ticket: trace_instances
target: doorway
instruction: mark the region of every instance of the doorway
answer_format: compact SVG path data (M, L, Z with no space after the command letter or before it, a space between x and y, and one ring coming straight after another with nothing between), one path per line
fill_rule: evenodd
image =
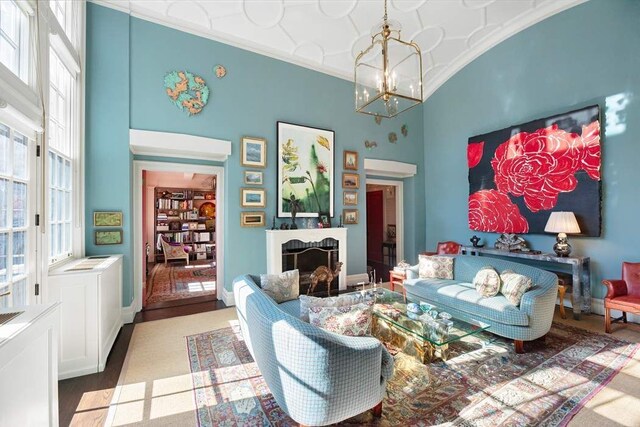
M367 266L370 273L375 275L377 280L387 281L390 272L399 260L403 260L403 219L402 196L402 182L398 181L367 179L366 190Z
M143 288L143 306L146 310L216 300L216 232L215 225L216 207L215 203L216 183L216 175L184 172L152 171L142 170L144 186L142 199L144 255Z
M222 209L223 168L219 167L158 162L134 161L134 265L134 302L136 311L156 309L216 300L221 296L219 279L222 275L222 244L223 234Z

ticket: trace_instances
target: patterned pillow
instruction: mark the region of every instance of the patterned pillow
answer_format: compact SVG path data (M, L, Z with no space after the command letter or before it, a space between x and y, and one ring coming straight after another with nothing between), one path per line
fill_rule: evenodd
M500 291L512 305L519 306L524 293L532 287L532 280L528 277L514 272L510 270L506 270L502 272L500 276L502 283Z
M309 312L310 323L325 330L347 336L364 336L369 334L372 320L372 305L365 303L359 303L351 306L331 307L310 307Z
M496 295L499 293L501 285L501 278L497 271L492 266L484 266L476 274L472 282L477 292L484 297L491 297Z
M453 268L454 258L445 256L433 256L419 255L419 278L423 279L428 278L449 279L453 279Z
M354 305L362 300L362 296L359 294L353 294L349 295L345 295L333 297L321 298L304 295L300 295L299 299L300 301L300 319L306 322L309 322L309 311L310 307L337 307Z
M299 270L295 270L287 271L280 274L262 274L260 277L260 286L266 294L273 298L278 303L280 303L298 298L299 292Z

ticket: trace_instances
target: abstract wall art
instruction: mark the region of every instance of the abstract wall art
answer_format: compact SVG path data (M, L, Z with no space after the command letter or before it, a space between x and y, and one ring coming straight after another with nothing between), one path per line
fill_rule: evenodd
M200 113L208 101L210 91L203 78L186 71L173 71L165 75L164 82L165 90L170 99L177 107L188 115L195 115Z
M601 148L599 107L595 105L473 137L468 140L467 153L469 186L468 215L470 230L501 233L544 233L544 227L552 211L571 211L575 213L583 236L599 236L601 232Z

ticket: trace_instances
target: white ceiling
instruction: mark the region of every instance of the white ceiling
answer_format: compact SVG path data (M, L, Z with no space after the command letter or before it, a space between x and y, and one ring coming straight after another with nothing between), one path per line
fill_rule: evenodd
M213 189L214 175L195 173L171 172L145 171L145 185L148 187L159 187L182 188L207 189Z
M370 43L371 28L382 20L384 0L92 0L96 3L122 10L138 17L246 49L349 80L353 80L353 66L356 55ZM427 97L449 78L479 55L514 34L554 14L587 0L389 0L389 18L401 22L403 39L417 41L423 53L425 96Z

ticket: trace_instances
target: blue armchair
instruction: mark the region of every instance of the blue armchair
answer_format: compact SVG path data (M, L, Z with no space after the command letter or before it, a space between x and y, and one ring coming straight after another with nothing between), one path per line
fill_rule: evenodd
M239 323L247 346L279 406L294 420L302 425L317 426L333 424L364 412L369 409L381 411L381 403L386 390L386 383L393 373L393 359L378 339L370 337L348 337L328 332L302 321L291 314L299 313L299 300L278 304L260 290L258 277L243 275L234 280L234 296Z

